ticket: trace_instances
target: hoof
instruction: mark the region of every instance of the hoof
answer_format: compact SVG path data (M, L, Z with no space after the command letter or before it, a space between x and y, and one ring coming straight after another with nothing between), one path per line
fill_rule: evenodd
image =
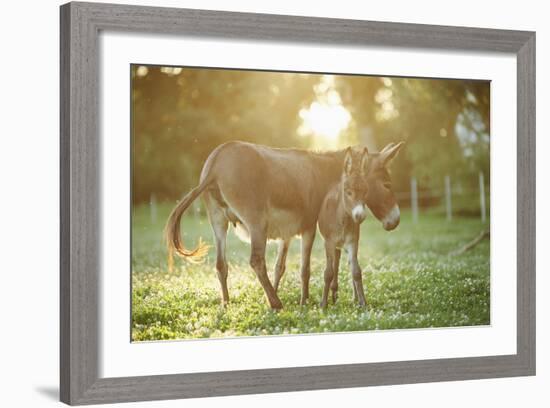
M281 301L277 300L279 301L270 302L272 303L270 305L272 310L279 310L283 309L283 305Z

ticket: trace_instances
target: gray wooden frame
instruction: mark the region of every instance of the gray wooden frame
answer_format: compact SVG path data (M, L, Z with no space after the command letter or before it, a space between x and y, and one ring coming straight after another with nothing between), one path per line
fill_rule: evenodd
M535 375L535 33L531 32L287 16L89 3L69 3L61 7L61 109L60 116L61 138L61 190L60 347L60 400L69 404L85 404L275 392L518 376ZM98 343L100 243L99 210L100 185L99 170L100 157L98 116L99 108L99 62L98 35L101 30L170 34L192 36L351 45L359 47L369 45L514 53L517 57L517 348L515 355L290 368L118 378L100 378L98 374Z

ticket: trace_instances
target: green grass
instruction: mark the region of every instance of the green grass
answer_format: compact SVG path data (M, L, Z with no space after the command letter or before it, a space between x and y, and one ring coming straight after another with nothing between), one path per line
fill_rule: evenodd
M337 305L331 304L324 312L319 306L323 283L324 257L322 238L318 233L312 255L309 306L299 307L300 287L299 267L300 263L299 240L293 240L287 260L287 270L278 293L285 308L278 312L270 311L256 276L248 264L249 245L242 242L230 231L228 235L228 247L230 305L225 309L221 307L219 284L215 268L215 252L212 247L204 264L194 265L176 258L174 272L168 273L165 250L161 240L161 230L172 205L160 205L156 222L152 222L147 205L134 208L132 238L132 337L134 341L330 332L483 325L490 324L490 281L489 240L484 241L472 250L458 257L448 257L448 253L474 238L486 227L475 218L459 218L449 222L437 215L421 214L419 224L413 224L407 213L403 214L401 225L391 233L385 232L377 221L370 217L363 224L360 244L359 261L362 269L368 307L360 309L353 301L350 272L343 253L341 262L339 297ZM193 247L201 236L207 243L214 244L207 218L188 216L181 221L184 241L188 247ZM268 268L272 277L277 245L270 244L267 253Z

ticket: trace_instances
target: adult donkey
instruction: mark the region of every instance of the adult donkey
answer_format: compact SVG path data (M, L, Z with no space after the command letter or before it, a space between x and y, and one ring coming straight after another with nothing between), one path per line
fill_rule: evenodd
M358 176L353 178L358 180L346 190L346 200L362 204L354 206L353 222L360 223L366 215L364 204L370 209L377 219L381 221L384 229L390 231L396 228L400 221L400 211L392 187L391 178L388 168L405 142L401 142L397 144L390 143L380 152L370 153L366 148L353 150L350 155L360 157L361 168L356 171ZM277 292L282 277L285 271L285 265L290 239L281 240L275 270L275 276L274 287ZM338 268L340 257L340 251L338 248L334 261L334 278L330 286L335 301L338 288ZM358 272L357 254L350 253L350 267ZM336 214L332 214L335 223L341 223ZM346 173L346 159L341 169ZM339 183L335 183L333 190ZM326 219L331 216L325 214ZM356 244L354 252L358 250ZM330 195L330 190L326 195ZM357 297L357 292L353 292ZM325 219L324 223L329 222Z
M207 247L201 242L193 251L184 248L180 235L180 222L182 214L197 197L202 194L215 238L217 254L216 268L221 286L223 304L229 301L227 282L228 269L225 250L228 226L230 222L246 232L250 239L251 247L250 265L254 270L265 292L271 308L282 309L282 303L268 277L265 260L266 241L275 238L287 243L293 236L302 235L302 254L301 272L302 286L300 303L305 304L309 296L310 257L316 231L317 220L321 205L327 192L341 177L345 151L319 153L296 149L280 149L236 141L218 146L208 157L201 172L199 184L184 197L172 211L165 227L165 235L170 259L174 253L193 261L201 258L206 254ZM380 220L395 213L391 208L387 208L387 213L382 214L383 205L379 205L380 212L375 214Z

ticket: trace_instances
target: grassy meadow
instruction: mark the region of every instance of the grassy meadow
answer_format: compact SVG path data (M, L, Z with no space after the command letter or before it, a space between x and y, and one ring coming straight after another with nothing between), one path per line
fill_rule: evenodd
M340 270L338 303L323 310L319 308L323 284L324 256L322 237L317 234L311 262L310 300L307 306L299 307L300 289L300 243L297 238L292 242L287 261L287 269L279 290L284 309L276 313L268 307L262 288L248 262L250 250L249 245L240 241L231 230L228 235L227 254L229 270L230 305L225 309L220 306L220 289L215 267L215 251L212 247L205 262L197 266L177 258L173 272L168 272L165 249L162 240L162 230L172 204L158 205L156 217L152 217L148 205L134 207L132 225L132 341L139 341L353 331L482 325L490 324L490 278L489 241L485 240L471 250L459 256L451 257L447 254L475 238L486 226L477 218L456 218L449 222L437 213L421 213L418 224L413 224L408 213L404 210L400 227L388 234L371 215L363 222L359 256L368 306L362 309L354 303L350 272L343 252ZM186 215L181 223L185 246L193 247L200 237L213 246L213 237L206 217ZM268 244L267 258L269 274L273 276L277 244Z

